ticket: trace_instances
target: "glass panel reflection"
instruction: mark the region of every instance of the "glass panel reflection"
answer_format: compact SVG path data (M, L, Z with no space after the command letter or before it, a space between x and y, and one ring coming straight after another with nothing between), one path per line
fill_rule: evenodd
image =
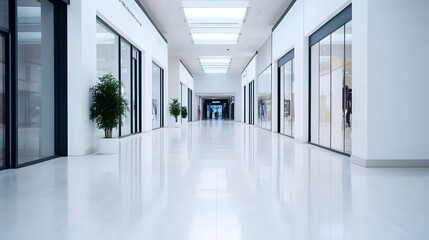
M152 75L152 127L153 129L160 128L161 126L161 112L160 114L161 106L161 89L162 73L161 68L154 63L153 62Z
M6 141L5 134L5 110L4 101L5 93L6 71L6 54L5 56L6 45L5 38L1 36L0 37L0 168L4 166L5 164L5 139Z
M124 96L128 103L128 111L126 111L125 117L122 119L121 136L123 136L131 134L131 118L132 98L131 100L132 95L131 88L132 88L131 81L131 47L128 43L121 39L121 74L122 92Z
M97 22L97 55L97 77L101 77L106 74L111 73L117 80L119 76L118 71L118 61L119 57L118 55L119 41L119 37L108 28L98 21Z
M348 22L345 26L345 76L344 97L344 101L345 123L345 146L344 148L346 153L351 153L352 135L352 76L352 23Z
M10 0L0 0L0 28L3 28L7 30L9 29L9 16L8 14L9 10L8 1Z
M271 66L265 70L258 78L258 87L257 85L258 93L258 126L262 128L271 130L271 117L272 105L271 82Z
M319 60L319 42L311 47L311 142L319 145L319 65L320 67Z
M352 97L352 26L350 21L333 32L311 47L311 132L311 142L317 144L339 151L347 153L351 153Z
M293 60L291 60L284 65L284 101L283 105L284 113L284 134L285 134L289 136L293 136L293 104L294 106L293 97Z
M331 61L331 37L330 35L320 41L320 61L319 78L320 82L319 89L319 107L320 105L319 114L319 144L323 146L330 147L330 133L331 111Z
M18 42L17 46L18 56L18 89L17 106L18 128L18 163L21 164L55 155L54 148L55 145L54 138L55 121L54 114L54 37L53 4L47 0L17 0Z
M330 36L332 36L331 55L331 98L331 141L331 148L340 151L344 151L344 118L343 107L344 65L344 27L341 27Z

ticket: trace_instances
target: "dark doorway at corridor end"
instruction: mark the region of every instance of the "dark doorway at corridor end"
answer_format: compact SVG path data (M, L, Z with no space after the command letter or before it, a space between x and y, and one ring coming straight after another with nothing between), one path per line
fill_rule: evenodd
M202 119L205 120L234 120L235 97L221 98L211 97L209 98L203 98L203 104Z

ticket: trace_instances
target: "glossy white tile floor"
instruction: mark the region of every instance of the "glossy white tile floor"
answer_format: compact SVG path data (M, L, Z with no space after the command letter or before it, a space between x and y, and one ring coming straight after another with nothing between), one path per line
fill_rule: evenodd
M385 240L402 239L429 239L429 169L365 169L349 163L349 158L305 144L297 143L286 137L264 130L229 121L225 122L213 120L193 123L183 128L167 128L121 140L121 154L110 156L96 155L62 158L16 170L0 171L0 240L29 239L74 239L79 240L94 239L213 240L340 239Z

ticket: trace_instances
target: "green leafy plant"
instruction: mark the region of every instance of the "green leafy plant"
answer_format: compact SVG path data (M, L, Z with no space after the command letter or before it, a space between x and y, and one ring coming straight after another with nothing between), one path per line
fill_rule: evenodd
M181 116L182 118L186 118L188 114L187 109L185 106L182 106L181 109Z
M96 123L98 128L104 130L105 134L105 138L112 138L112 129L116 128L122 124L121 119L125 114L128 109L128 102L121 93L121 85L117 79L110 73L106 74L99 78L99 82L94 86L90 88L90 92L92 96L92 101L90 109L90 119Z
M178 120L178 116L181 114L181 110L179 102L177 98L172 98L172 102L170 102L169 107L169 111L170 115L174 116L175 118L176 123Z

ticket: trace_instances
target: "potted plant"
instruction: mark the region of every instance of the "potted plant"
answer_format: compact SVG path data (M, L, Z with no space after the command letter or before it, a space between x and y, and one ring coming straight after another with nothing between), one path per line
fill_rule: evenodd
M121 119L125 114L128 109L128 105L127 101L121 93L121 85L117 79L110 73L99 78L99 82L94 86L90 88L90 91L92 96L92 100L90 108L90 119L96 123L98 129L104 130L105 137L100 139L98 143L98 152L101 154L111 154L119 152L119 142L118 138L112 138L112 130L122 124Z
M170 115L174 117L175 119L176 124L175 125L176 127L180 126L180 123L178 123L178 117L181 113L180 105L178 99L176 98L172 98L172 102L170 102L169 107L169 111Z
M182 118L186 118L188 116L187 107L183 106L181 108L181 116Z

